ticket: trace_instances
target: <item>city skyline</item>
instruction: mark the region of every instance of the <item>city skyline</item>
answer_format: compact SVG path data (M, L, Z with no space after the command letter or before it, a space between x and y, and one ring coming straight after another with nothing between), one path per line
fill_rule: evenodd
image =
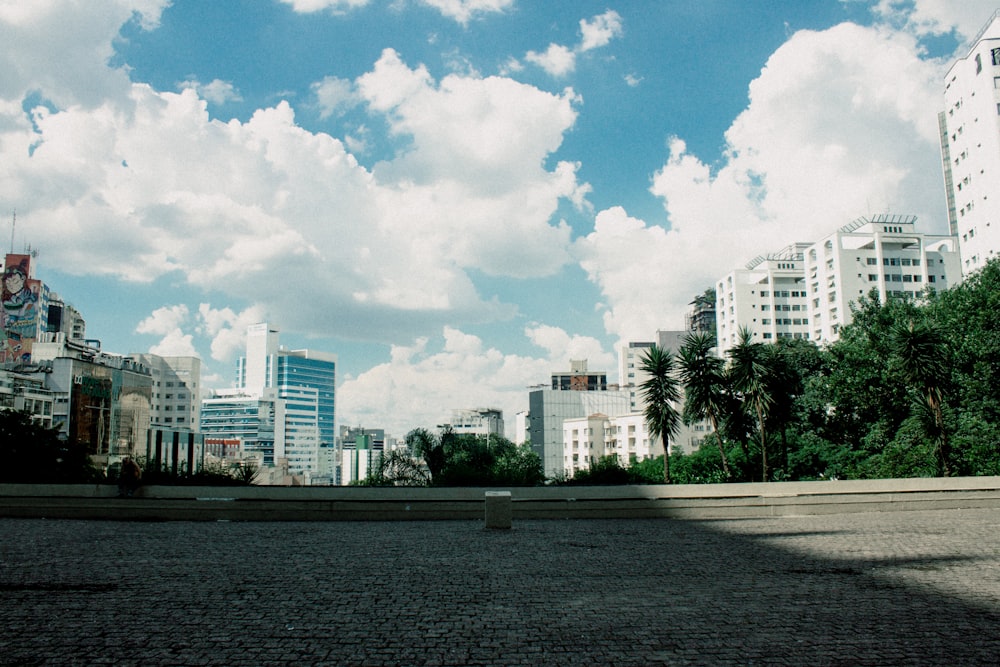
M107 351L200 356L206 386L229 387L248 324L267 321L279 328L286 347L324 350L338 355L338 424L382 428L400 437L410 428L439 424L454 408L497 407L512 415L528 407L527 389L584 357L595 370L614 371L620 341L653 339L656 329L681 329L687 304L724 274L779 246L818 239L862 215L888 211L916 216L921 233L947 233L937 124L945 72L996 9L989 1L944 8L929 0L868 2L532 3L509 0L469 1L286 0L261 3L118 0L97 11L70 3L0 3L0 57L8 74L0 85L0 231L18 253L28 244L39 251L36 274L86 317L88 337L101 339Z

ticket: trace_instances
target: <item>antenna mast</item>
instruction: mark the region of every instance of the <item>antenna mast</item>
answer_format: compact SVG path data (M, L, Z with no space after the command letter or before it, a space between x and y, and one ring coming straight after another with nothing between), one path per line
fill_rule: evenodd
M16 226L16 208L12 215L12 222L11 239L10 252L14 253L15 232Z

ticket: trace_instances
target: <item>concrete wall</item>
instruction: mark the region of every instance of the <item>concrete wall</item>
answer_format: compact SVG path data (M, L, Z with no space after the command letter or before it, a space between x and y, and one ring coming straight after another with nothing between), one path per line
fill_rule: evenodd
M116 487L108 485L22 485L0 484L0 517L159 520L416 520L483 519L486 491L499 489L463 488L257 487L198 487L144 486L130 499L118 499ZM663 517L694 519L717 519L804 515L847 512L984 507L1000 507L1000 477L976 477L743 484L511 488L513 521L521 519L547 519Z

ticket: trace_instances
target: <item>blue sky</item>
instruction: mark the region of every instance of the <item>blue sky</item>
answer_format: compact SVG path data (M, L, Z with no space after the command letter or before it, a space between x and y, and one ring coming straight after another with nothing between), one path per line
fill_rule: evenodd
M509 419L527 407L527 389L580 357L613 374L620 341L651 339L657 329L680 329L688 302L724 274L759 254L827 233L861 215L886 211L916 214L924 232L946 230L936 128L943 70L994 11L990 2L923 0L528 2L521 0L108 0L100 3L0 0L0 238L9 239L11 213L17 209L15 249L38 248L37 275L86 316L89 334L111 351L200 355L208 386L229 387L246 325L265 319L281 329L283 344L339 354L338 423L386 428L397 435L447 420L452 408L500 406Z

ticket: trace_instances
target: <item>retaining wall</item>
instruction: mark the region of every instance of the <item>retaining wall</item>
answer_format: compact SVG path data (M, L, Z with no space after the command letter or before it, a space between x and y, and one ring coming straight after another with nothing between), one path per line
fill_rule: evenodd
M972 477L696 485L658 485L594 487L572 486L509 488L512 519L640 518L724 519L857 512L1000 507L1000 477ZM486 492L500 489L454 488L268 487L206 487L142 486L134 498L118 499L115 485L32 485L0 484L0 517L141 520L320 521L347 520L411 520L484 519Z

